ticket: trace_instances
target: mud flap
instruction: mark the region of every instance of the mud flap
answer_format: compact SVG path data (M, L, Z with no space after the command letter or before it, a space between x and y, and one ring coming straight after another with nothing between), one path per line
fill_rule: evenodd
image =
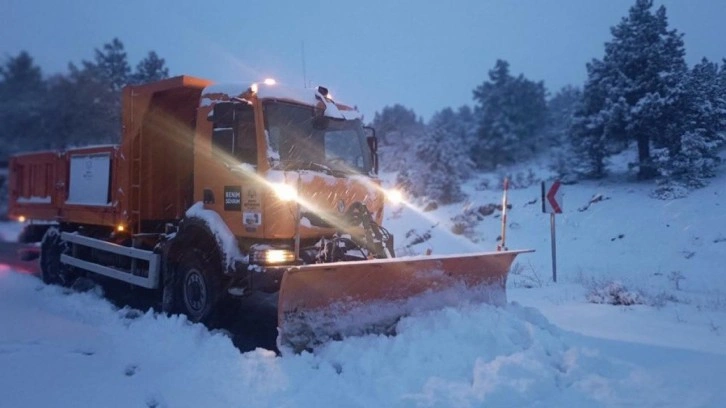
M456 305L466 302L484 302L499 305L506 304L506 279L510 267L517 254L531 251L524 250L441 256L428 256L308 265L292 268L284 274L280 288L278 306L278 346L282 350L298 352L331 340L370 333L393 333L398 319L409 314Z

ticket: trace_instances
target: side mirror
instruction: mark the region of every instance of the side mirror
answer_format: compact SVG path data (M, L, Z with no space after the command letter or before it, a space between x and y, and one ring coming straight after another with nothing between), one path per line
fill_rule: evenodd
M371 159L373 167L374 173L378 174L379 167L378 152L378 141L375 133L375 129L371 127L364 127L364 131L368 134L366 139L371 153Z
M231 102L219 102L214 105L211 116L208 116L208 120L212 121L220 127L232 127L235 122L235 103Z

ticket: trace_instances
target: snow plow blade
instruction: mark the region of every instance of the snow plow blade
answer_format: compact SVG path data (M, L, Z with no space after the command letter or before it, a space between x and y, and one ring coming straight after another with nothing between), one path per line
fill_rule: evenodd
M282 350L302 351L331 340L370 333L393 334L397 320L412 313L458 305L464 302L484 302L499 305L506 304L506 278L511 265L517 255L533 250L520 250L444 256L425 256L307 265L290 268L283 277L278 299L278 347Z

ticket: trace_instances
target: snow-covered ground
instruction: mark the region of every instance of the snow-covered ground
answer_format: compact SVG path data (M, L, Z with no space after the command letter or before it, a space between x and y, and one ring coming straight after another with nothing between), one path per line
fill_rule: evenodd
M619 181L588 182L564 186L564 213L556 216L558 283L551 282L550 217L541 212L539 183L511 190L507 245L510 249L533 248L536 252L518 257L508 283L509 304L501 309L487 305L467 305L408 317L399 322L397 337L366 336L330 343L311 354L277 356L264 349L241 353L226 334L188 323L185 318L115 307L94 292L79 293L44 285L37 278L0 267L0 407L58 406L149 407L385 407L555 406L720 407L726 403L726 265L726 175L681 200L663 201L648 197L653 185ZM454 253L495 249L500 229L498 211L462 228L469 238L452 233L455 216L502 199L491 174L467 183L470 202L423 212L406 206L389 210L386 222L397 238L398 253ZM18 225L0 225L0 235L9 240L18 235ZM526 169L512 169L514 184L526 184ZM492 180L490 189L478 190L484 178ZM416 238L428 235L432 238L408 247ZM616 299L629 305L608 304Z

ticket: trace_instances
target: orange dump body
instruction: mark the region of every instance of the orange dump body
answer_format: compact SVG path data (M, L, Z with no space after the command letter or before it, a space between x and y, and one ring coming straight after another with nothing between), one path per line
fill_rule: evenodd
M120 144L69 149L64 151L21 154L12 158L10 164L10 177L9 214L15 217L111 227L123 226L127 232L138 233L169 220L178 220L193 203L193 171L195 119L201 93L209 81L186 76L180 76L150 84L126 87L123 91L123 134Z

